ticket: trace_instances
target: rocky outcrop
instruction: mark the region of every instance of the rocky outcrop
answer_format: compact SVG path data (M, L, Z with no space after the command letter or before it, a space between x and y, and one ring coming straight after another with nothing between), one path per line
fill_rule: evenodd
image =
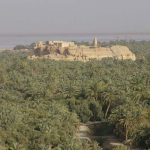
M38 53L40 54L40 56L34 56L30 57L30 59L43 58L51 59L55 60L59 60L74 61L74 60L81 61L88 61L92 59L95 59L100 60L104 58L112 58L121 60L125 60L129 59L135 61L136 59L136 58L135 54L130 51L128 47L119 45L115 45L117 46L107 47L87 47L87 46L70 49L67 49L67 54L66 51L65 53L66 49L60 49L58 54L58 49L52 51L51 49L45 49L47 50L41 49L41 53L39 48L34 50L35 51L35 55ZM44 55L41 55L42 53ZM48 54L47 52L48 50Z
M130 51L128 47L124 46L120 46L119 45L115 46L112 46L110 49L116 58L125 60L126 59L136 60L136 58L135 54L134 54Z

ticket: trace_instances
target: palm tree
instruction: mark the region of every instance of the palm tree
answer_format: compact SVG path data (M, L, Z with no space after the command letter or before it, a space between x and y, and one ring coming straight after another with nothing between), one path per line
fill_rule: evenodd
M133 137L134 133L140 128L138 127L144 126L147 122L147 116L146 118L147 114L146 115L144 111L143 110L143 106L141 106L141 105L130 100L128 100L125 104L118 107L114 109L112 113L109 118L110 120L116 124L116 127L118 124L119 128L123 128L124 129L123 134L125 138L126 142L129 138L129 137Z

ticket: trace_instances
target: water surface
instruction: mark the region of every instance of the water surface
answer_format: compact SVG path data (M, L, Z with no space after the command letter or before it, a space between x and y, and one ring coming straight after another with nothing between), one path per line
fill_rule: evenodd
M121 40L137 40L135 41L148 40L146 41L150 40L150 34L49 34L45 35L0 35L0 48L12 48L17 45L27 45L37 41L41 41L56 40L76 41L93 41L91 40L95 37L97 37L98 40L103 42L104 41Z

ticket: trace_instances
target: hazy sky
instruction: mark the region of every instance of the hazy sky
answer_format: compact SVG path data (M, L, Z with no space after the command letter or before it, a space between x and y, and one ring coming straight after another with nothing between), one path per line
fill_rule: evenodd
M33 33L39 34L52 33L102 33L138 32L150 32L150 0L0 0L0 34L5 34L24 33L28 34Z

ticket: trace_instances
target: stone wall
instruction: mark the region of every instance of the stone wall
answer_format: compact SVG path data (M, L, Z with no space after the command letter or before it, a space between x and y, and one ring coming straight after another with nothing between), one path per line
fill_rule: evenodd
M124 46L117 45L109 48L105 47L94 48L86 47L70 48L67 50L69 51L69 55L64 55L64 50L66 49L60 49L60 53L57 53L57 49L55 52L51 53L50 49L49 52L47 55L39 56L42 58L52 59L57 60L63 60L72 61L76 60L81 61L87 61L91 59L96 59L100 60L104 58L112 58L122 60L129 59L134 61L136 58L135 54L130 51L128 47ZM33 56L34 59L39 57L37 57ZM40 50L42 51L44 50L42 49ZM37 49L38 50L39 52L39 49ZM36 53L36 50L35 51Z

